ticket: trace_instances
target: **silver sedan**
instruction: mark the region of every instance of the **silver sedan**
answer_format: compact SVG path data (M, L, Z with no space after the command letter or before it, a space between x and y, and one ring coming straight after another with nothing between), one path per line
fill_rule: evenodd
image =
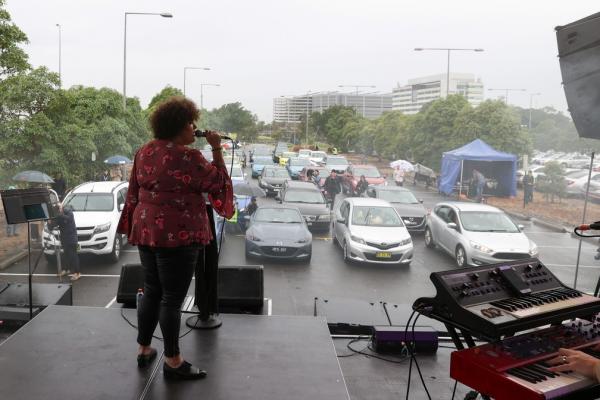
M338 243L343 249L344 260L348 262L353 261L384 264L402 264L409 265L413 256L413 244L410 235L397 212L387 201L370 198L346 198L336 210L332 228L333 244Z
M518 226L500 209L488 205L462 202L446 202L437 204L433 211L427 218L427 225L425 231L425 245L430 248L439 247L455 258L457 266L461 267L497 263L507 260L513 260L529 258L538 256L538 247L522 231L522 226Z

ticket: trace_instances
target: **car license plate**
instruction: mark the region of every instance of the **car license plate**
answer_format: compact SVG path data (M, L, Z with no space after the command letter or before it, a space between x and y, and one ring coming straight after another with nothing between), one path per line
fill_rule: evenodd
M391 258L392 254L389 252L377 252L376 255L377 258Z
M272 250L273 252L278 253L283 253L287 251L287 248L283 247L273 247Z

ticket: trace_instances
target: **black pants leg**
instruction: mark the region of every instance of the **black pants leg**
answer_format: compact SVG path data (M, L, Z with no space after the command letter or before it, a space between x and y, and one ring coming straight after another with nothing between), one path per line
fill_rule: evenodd
M198 257L200 247L196 245L174 248L156 248L144 246L139 246L140 257L145 273L144 294L138 312L138 336L137 340L140 345L146 346L150 345L153 332L159 322L164 340L164 352L166 357L173 357L179 355L179 335L181 316L181 306L187 293Z
M77 251L77 244L63 244L64 255L67 264L67 268L73 273L80 273L80 266L79 259Z

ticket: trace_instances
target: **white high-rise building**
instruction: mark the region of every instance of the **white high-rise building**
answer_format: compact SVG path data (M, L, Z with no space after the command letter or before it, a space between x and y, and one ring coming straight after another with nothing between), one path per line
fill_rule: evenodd
M464 73L450 73L449 86L449 90L447 90L447 74L442 74L422 77L409 80L407 85L402 86L398 85L393 91L392 109L400 111L406 114L414 114L419 112L423 105L440 98L445 98L447 93L451 95L456 94L462 94L472 106L478 106L483 100L484 90L484 86L480 79L476 79L474 74Z
M355 109L357 114L367 118L376 118L386 111L391 111L392 107L392 94L364 93L321 92L302 96L273 98L273 118L274 122L285 123L290 124L299 122L302 116L314 112L322 112L328 108L337 105L341 105L351 107Z

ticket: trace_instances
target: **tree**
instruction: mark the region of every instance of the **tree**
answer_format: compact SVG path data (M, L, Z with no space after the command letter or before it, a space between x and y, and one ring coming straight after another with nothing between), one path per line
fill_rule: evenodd
M217 130L229 133L236 133L238 140L249 142L255 140L257 136L257 117L243 107L240 102L226 104L208 112L204 112L201 117L200 126L205 129Z
M538 191L542 192L546 201L554 202L555 196L559 197L559 200L565 197L566 193L566 181L564 177L565 172L563 166L554 160L545 164L543 169L544 175L538 176L538 181L536 184Z
M11 20L9 12L4 8L5 4L5 0L0 0L0 78L4 78L27 70L31 67L28 62L28 55L18 46L29 43L26 34L17 27Z
M181 90L168 85L164 88L157 94L152 98L146 110L147 115L150 115L156 106L163 102L172 97L179 96L184 96Z

